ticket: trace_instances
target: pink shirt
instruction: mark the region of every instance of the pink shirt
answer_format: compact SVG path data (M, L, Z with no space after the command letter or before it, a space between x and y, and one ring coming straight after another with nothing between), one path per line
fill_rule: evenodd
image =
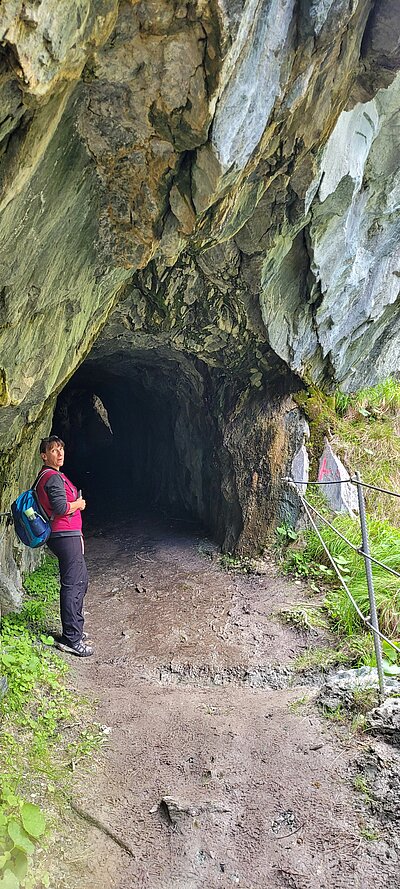
M78 490L68 478L61 471L46 468L42 469L35 489L40 504L50 519L55 511L51 498L46 490L47 483L54 474L62 478L64 487L66 502L64 513L56 512L51 522L52 533L81 532L82 528L82 519L81 512L78 508L72 515L67 515L70 503L78 499Z

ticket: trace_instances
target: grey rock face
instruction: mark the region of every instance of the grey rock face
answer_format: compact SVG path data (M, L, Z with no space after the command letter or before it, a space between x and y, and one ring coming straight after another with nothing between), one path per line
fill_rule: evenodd
M270 0L262 4L257 0L246 0L237 36L224 66L222 93L218 101L212 129L211 143L224 170L234 167L242 169L253 151L258 145L269 119L271 111L280 92L281 61L285 58L285 45L289 38L289 30L294 11L294 0ZM271 57L275 58L275 64L271 66Z
M320 489L332 510L339 513L347 513L352 516L359 511L358 502L357 490L356 486L347 481L349 473L333 450L327 441L319 463L318 476L318 481L321 482ZM338 484L331 484L337 480Z
M391 86L379 92L371 102L356 105L352 111L343 112L320 158L318 175L309 186L305 198L306 228L287 229L274 244L263 269L262 310L270 344L292 368L301 374L307 370L318 381L327 383L329 376L347 392L373 383L400 366L399 335L399 301L400 235L398 182L400 79L396 78Z
M304 443L294 456L291 467L291 476L295 481L296 485L300 492L305 494L307 488L307 484L309 476L309 459L306 447L305 447Z
M22 600L21 581L20 576L15 578L16 582L7 574L0 572L0 617L2 611L5 612L20 605Z

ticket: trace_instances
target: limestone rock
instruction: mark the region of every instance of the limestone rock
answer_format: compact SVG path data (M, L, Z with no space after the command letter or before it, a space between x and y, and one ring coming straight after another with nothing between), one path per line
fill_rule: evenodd
M347 481L349 474L341 461L333 451L329 443L327 441L320 459L318 473L318 481L321 482L320 489L332 510L339 513L347 513L352 516L358 512L358 499L356 486ZM331 484L337 480L338 484Z
M323 709L334 710L343 705L348 710L357 709L357 699L353 693L373 689L379 690L379 680L377 668L363 666L358 668L340 669L328 677L322 686L318 698L318 703ZM385 723L396 732L398 728L399 712L398 697L387 699L381 707L374 708L367 716L367 721L370 726L376 725L377 732ZM390 677L385 677L385 690L387 694L398 696L400 689L399 681Z
M295 0L272 0L261 4L254 0L250 0L244 8L238 32L222 71L222 89L214 117L211 143L224 171L234 167L242 169L259 143L269 120L275 101L281 93L281 75L291 48L290 29L294 11ZM275 64L271 65L271 58L275 58Z
M14 65L24 92L40 100L49 95L60 81L77 80L84 66L89 52L102 43L108 37L116 18L118 6L117 0L47 0L43 2L28 0L22 4L17 4L11 0L5 0L0 11L0 30L3 45L8 49L14 60Z
M347 391L373 384L399 366L399 270L398 159L399 146L396 118L400 104L400 77L386 89L380 91L373 100L342 114L320 158L318 175L309 186L305 199L306 225L287 226L272 243L263 272L262 312L271 345L292 369L302 374L307 369L316 381L323 381L330 365L330 371L336 383Z
M21 581L20 577L15 578L15 580L10 577L2 571L0 573L0 617L2 611L5 613L13 608L17 607L21 604L22 598Z

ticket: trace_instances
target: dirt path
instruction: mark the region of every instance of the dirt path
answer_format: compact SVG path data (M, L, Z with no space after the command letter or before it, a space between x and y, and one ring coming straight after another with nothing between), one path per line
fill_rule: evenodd
M321 719L314 704L316 688L291 677L290 664L308 641L273 618L273 612L299 597L299 588L274 575L250 576L228 573L220 569L212 544L184 532L176 525L146 522L133 529L89 538L87 549L91 579L87 625L96 644L96 656L73 664L78 688L99 698L98 721L111 728L110 741L101 758L101 766L80 781L76 795L77 808L105 826L114 839L78 814L71 815L73 827L53 879L55 889L201 889L393 889L400 886L396 859L382 827L379 839L371 842L363 836L368 819L361 794L353 788L353 762L371 740L341 742L329 721Z

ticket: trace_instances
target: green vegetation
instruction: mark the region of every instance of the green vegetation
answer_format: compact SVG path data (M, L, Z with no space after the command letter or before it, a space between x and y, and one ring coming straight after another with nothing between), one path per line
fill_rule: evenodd
M379 840L379 834L375 828L369 826L362 823L360 826L360 836L364 839L368 841L375 841Z
M364 560L327 526L320 529L324 540L359 607L366 616L369 612L369 604L365 573ZM385 634L396 639L400 637L400 580L379 566L372 564L372 569L380 626ZM393 528L389 523L370 519L368 523L371 551L373 556L395 570L400 571L400 532ZM335 627L343 633L349 636L359 631L363 624L355 609L342 588L335 582L334 586L327 595L325 603ZM315 532L307 532L304 558L313 563L325 564L329 561ZM341 515L332 520L334 525L355 546L360 546L360 531L358 522L347 516Z
M375 707L379 705L379 697L378 690L372 687L356 687L348 690L347 694L339 701L335 698L329 703L325 700L319 701L320 710L323 716L333 722L342 723L346 724L346 731L350 728L351 734L360 733L366 731L367 721L367 714Z
M0 631L0 675L7 677L8 690L0 704L1 729L0 738L0 757L2 765L0 777L0 886L4 889L33 889L35 885L49 886L49 876L40 864L36 850L42 849L49 831L49 811L53 814L68 792L71 764L97 749L104 738L97 727L85 726L83 732L78 731L83 717L87 723L91 715L88 705L82 702L66 685L68 667L51 647L53 640L46 631L49 622L55 621L55 604L58 598L57 562L47 557L42 566L24 581L27 594L21 613L3 616ZM75 737L71 732L71 722L75 725Z
M290 713L297 714L301 713L308 704L309 702L309 696L306 694L301 697L292 701L288 705L288 709Z
M305 604L300 603L289 609L282 609L279 613L281 619L295 627L298 631L308 632L314 629L322 628L327 629L328 625L326 617L323 613L321 608Z
M300 394L302 405L310 421L312 458L314 478L323 435L328 435L333 448L352 471L359 470L364 481L400 493L400 382L392 377L373 388L364 390L353 397L337 393L334 399L327 399L314 388ZM296 662L297 670L346 662L370 665L375 665L373 639L342 587L316 533L312 530L301 533L291 546L287 529L280 529L276 536L281 545L284 571L307 583L307 587L324 597L323 604L331 627L340 637L339 647L307 651ZM400 572L400 499L365 489L371 552L373 556L395 570ZM366 617L369 613L369 603L363 558L336 535L334 531L318 519L321 534L357 604ZM400 638L400 579L372 564L380 630L398 645ZM309 487L306 498L357 548L361 545L360 523L347 516L332 516L318 488ZM400 675L399 660L391 647L383 643L385 672L390 675Z
M322 452L325 436L327 436L334 450L352 471L360 470L364 482L395 491L400 492L400 381L391 377L372 388L366 389L354 395L345 395L339 392L333 397L327 397L313 386L296 396L296 401L306 414L310 425L311 477L316 478L319 458ZM372 518L389 520L393 525L400 527L400 499L365 490L368 511Z
M349 662L349 652L338 648L330 648L325 645L320 647L307 649L303 654L297 657L294 663L295 669L301 672L304 672L316 669L322 670L326 670L332 667Z
M332 445L344 462L354 470L358 469L361 473L363 481L396 492L400 492L400 382L391 377L373 388L364 390L355 396L336 395L338 415L333 432ZM400 529L400 499L365 489L367 509L372 518L388 521Z
M369 790L368 785L365 778L361 775L357 775L354 779L353 784L354 788L368 798L369 801L370 797L371 799Z
M325 718L333 722L343 722L346 718L344 709L342 704L338 703L334 708L324 706L320 709L322 713Z
M285 523L275 528L275 534L277 539L278 545L284 545L297 540L298 534L287 523Z
M390 377L375 386L361 390L355 395L346 395L340 392L336 392L335 397L335 410L338 416L342 417L348 414L351 410L358 411L365 417L374 416L395 415L400 409L400 383L394 377Z
M377 690L370 688L357 687L352 690L352 707L360 714L366 714L379 704L379 698Z
M372 635L365 630L364 624L339 581L315 531L306 531L301 535L303 550L287 552L284 570L310 581L313 591L324 592L323 604L329 627L337 632L342 642L340 650L327 649L318 655L314 652L306 652L297 663L297 669L333 663L355 662L359 664L374 665L375 659ZM367 616L369 612L369 601L365 573L364 560L328 527L323 525L320 530L323 538L362 613ZM400 635L400 580L374 564L372 568L380 630L399 645ZM400 533L387 522L368 520L372 556L400 572ZM340 515L332 519L333 525L355 545L360 546L359 523L348 516ZM385 672L392 675L400 673L395 651L384 642ZM312 607L300 605L293 610L299 610L298 619L291 622L298 625L304 612L303 628L312 623ZM323 626L323 615L318 608L313 610L322 618L318 626Z

